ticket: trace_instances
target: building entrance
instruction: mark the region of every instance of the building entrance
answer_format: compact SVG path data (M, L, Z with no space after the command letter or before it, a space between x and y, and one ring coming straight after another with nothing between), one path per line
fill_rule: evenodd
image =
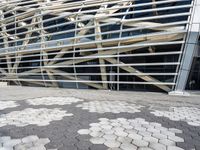
M189 76L186 88L188 90L195 90L193 91L198 90L200 90L200 57L196 57L196 59L195 57L193 63L192 67L193 66L190 73L190 76Z

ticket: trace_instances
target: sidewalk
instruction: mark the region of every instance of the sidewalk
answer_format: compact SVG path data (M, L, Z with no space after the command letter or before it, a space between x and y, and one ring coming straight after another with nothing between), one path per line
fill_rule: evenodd
M98 91L94 90L79 90L65 89L43 88L21 87L0 87L0 150L50 150L54 149L61 150L133 150L135 149L140 150L196 150L200 149L200 98L198 95L189 97L179 97L166 95L161 93L139 92Z

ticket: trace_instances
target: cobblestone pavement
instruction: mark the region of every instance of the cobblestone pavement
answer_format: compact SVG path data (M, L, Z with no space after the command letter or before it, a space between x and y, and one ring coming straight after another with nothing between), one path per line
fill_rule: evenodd
M0 88L0 150L200 150L200 96L182 97L169 96L165 94L157 93L124 92L101 91L52 89L17 87L9 87L5 88Z

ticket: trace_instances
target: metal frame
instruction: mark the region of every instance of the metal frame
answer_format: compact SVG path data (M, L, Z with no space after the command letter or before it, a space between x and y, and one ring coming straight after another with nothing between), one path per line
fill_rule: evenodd
M158 57L173 56L171 57L186 55L186 50L180 49L170 50L170 47L191 43L186 39L187 33L194 30L188 30L192 21L188 19L193 13L191 9L195 10L198 3L191 0L171 0L153 1L144 3L138 0L82 0L76 2L65 0L58 0L54 1L48 0L3 0L0 5L0 80L11 82L18 85L24 85L24 83L29 83L44 86L60 87L60 83L76 83L76 88L80 88L80 83L96 89L113 89L112 83L116 85L118 91L123 84L146 85L152 85L167 92L171 91L175 87L183 85L176 85L176 80L179 71L185 60L181 59L169 62L162 61L156 62L123 62L127 59L155 57L156 60ZM163 68L170 66L177 68L174 72L163 72L163 70L156 72L144 72L140 67L147 68L151 66ZM92 68L92 72L80 72L79 69L85 69ZM160 77L170 76L170 80L160 81ZM169 50L160 51L159 47L168 46ZM111 76L117 76L114 82L109 80ZM148 50L144 53L139 51L144 49ZM93 79L93 77L100 78L100 80ZM124 80L124 76L131 79ZM178 76L177 84L180 80ZM69 72L70 68L74 71ZM169 20L168 22L163 20Z
M200 2L199 0L195 0L194 3L194 4L191 17L190 19L190 23L188 28L188 32L184 48L184 52L182 58L182 62L180 67L178 76L177 81L176 87L175 88L175 92L179 92L180 93L185 91L185 89L190 71L194 56L199 44L198 42L200 34L200 16L199 18L200 10Z

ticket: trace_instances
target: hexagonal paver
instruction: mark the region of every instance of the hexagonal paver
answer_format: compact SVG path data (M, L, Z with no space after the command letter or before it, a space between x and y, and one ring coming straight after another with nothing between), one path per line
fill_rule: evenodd
M167 150L167 146L159 143L150 143L149 147L155 150Z
M115 131L114 134L118 136L125 137L129 134L125 132L120 130L121 131Z
M69 105L73 103L81 102L84 100L73 97L40 97L42 98L38 98L30 99L26 100L28 104L33 105Z
M174 146L169 146L168 145L167 150L184 150L184 149Z
M90 133L92 131L88 129L82 129L78 131L79 134L84 135L85 134L86 135Z
M103 137L104 139L109 140L114 140L118 137L116 135L110 134L105 134Z
M33 150L49 150L45 148L45 145L51 142L50 141L48 138L39 138L39 137L35 135L31 135L26 137L25 137L21 139L10 139L12 138L8 136L4 137L0 137L0 141L1 141L0 143L2 144L0 148L0 149L5 150L12 150L10 149L19 150L28 150L26 149ZM54 150L56 150L55 148Z
M137 150L137 147L135 145L127 143L122 143L120 146L121 149L124 150Z
M93 137L95 138L91 138L90 141L91 143L96 144L101 144L105 143L106 140L103 138L97 137Z
M152 137L154 137L160 140L163 139L167 139L167 135L166 135L159 133L154 133L153 132Z
M143 140L139 140L135 139L131 142L138 147L144 147L149 145L149 142Z
M7 108L11 108L19 106L15 101L0 101L0 110L6 109Z
M134 133L135 134L131 133L133 134L129 134L128 137L134 139L140 139L138 140L142 139L142 136L138 134Z
M177 136L168 136L168 139L175 142L184 142L184 139Z
M200 126L200 109L195 107L170 107L169 111L154 110L153 112L150 112L156 116L162 117L166 117L170 119L170 120L177 121L184 121L188 123L189 125L194 126Z
M90 131L90 136L95 137L102 137L104 134L100 131L92 131L91 133Z
M108 140L104 143L107 147L112 148L118 148L121 144L121 143L115 140Z
M83 134L87 134L91 136L92 138L90 139L91 143L96 144L103 144L108 147L113 150L119 150L117 149L126 150L130 150L139 149L144 150L148 149L159 150L167 150L167 147L172 146L179 148L180 147L175 146L177 141L178 142L182 142L184 140L180 137L176 136L176 132L177 133L183 132L181 130L174 128L168 128L162 127L162 125L158 123L154 122L148 122L146 121L142 118L130 119L122 118L112 119L104 118L100 118L98 123L91 123L89 129L82 129L78 131L78 133ZM113 122L115 124L121 124L121 126L112 126ZM126 125L131 126L131 128L127 129L126 130Z
M151 143L158 143L158 139L153 137L143 137L143 141L144 140Z
M117 141L118 141L122 143L130 143L134 140L128 137L121 137L120 135L117 139Z
M7 114L1 114L0 117L0 127L2 126L9 125L22 126L26 126L32 124L34 124L40 126L44 126L49 125L50 122L56 120L60 120L64 117L68 116L72 116L74 114L68 113L66 112L68 111L61 110L57 108L52 109L42 108L37 109L29 108L28 108L21 111L14 111Z
M158 141L160 142L158 143L160 143L167 146L175 146L176 142L172 141L168 139L162 139Z

